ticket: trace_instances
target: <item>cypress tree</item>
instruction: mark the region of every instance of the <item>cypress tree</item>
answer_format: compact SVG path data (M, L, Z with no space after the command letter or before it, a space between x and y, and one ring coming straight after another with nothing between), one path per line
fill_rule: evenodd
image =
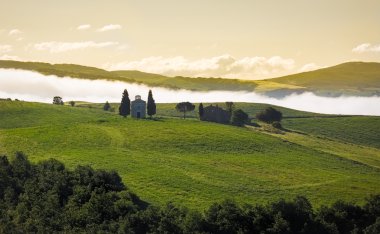
M149 90L147 104L147 113L150 117L151 119L152 117L152 116L156 114L156 106L154 98L153 100L152 92L153 91Z
M201 102L198 108L199 115L200 119L202 119L204 112L204 108L202 103Z
M130 113L130 102L129 95L127 89L125 89L123 93L123 94L121 102L119 109L119 115L124 116L122 117L127 117Z

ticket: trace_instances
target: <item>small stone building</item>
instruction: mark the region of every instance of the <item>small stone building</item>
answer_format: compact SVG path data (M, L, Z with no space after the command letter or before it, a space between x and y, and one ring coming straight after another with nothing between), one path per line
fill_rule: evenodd
M227 111L217 106L210 105L210 106L205 107L204 110L203 117L202 115L201 120L206 121L215 122L219 123L228 124L230 121L231 114Z
M146 116L146 102L143 100L142 100L140 95L136 95L135 98L135 100L131 102L131 116L134 118L145 118Z

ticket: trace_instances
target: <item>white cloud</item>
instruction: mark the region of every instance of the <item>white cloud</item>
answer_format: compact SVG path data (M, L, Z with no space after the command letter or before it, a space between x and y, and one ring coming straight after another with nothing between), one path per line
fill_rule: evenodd
M42 51L48 51L52 53L58 53L70 51L77 50L92 48L102 48L114 46L120 44L117 42L111 42L113 41L103 42L86 41L80 42L63 42L52 41L48 42L43 42L35 44L33 45L34 49Z
M12 51L13 49L11 45L1 44L0 45L0 53L7 53Z
M314 63L310 63L306 64L299 69L298 72L306 72L315 70L323 68L323 67L320 66Z
M113 30L117 30L122 28L122 26L118 24L108 24L110 25L106 25L101 28L100 28L96 31L100 32L103 32Z
M77 30L86 30L91 28L91 25L89 24L82 24L84 25L79 25L77 28Z
M22 33L23 32L18 29L13 29L11 30L10 30L8 34L9 36L13 36L18 35Z
M363 43L365 44L361 44L352 49L352 51L357 53L372 52L380 52L380 44L376 45L372 45L369 43Z
M290 73L295 67L295 63L293 59L288 59L277 56L267 58L265 57L248 57L237 59L227 54L225 55L191 61L181 56L168 58L160 57L150 57L137 61L128 61L112 64L105 64L104 68L111 70L136 70L173 76L182 75L180 76L199 77L221 77L230 78L253 79L260 79L278 76Z

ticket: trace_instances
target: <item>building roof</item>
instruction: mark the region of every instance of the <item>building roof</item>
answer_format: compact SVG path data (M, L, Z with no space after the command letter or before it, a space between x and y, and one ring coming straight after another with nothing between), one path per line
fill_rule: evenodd
M145 101L141 99L141 96L140 95L136 95L135 98L134 102L133 100L132 103L135 103L142 102L140 103L144 102L145 104Z

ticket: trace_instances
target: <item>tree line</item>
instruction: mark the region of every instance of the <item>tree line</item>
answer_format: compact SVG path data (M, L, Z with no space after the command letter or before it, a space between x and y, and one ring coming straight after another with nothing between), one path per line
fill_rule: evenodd
M58 232L71 233L217 233L356 233L376 234L380 232L380 195L370 196L362 206L342 201L338 201L330 206L322 206L316 211L306 197L298 196L291 200L281 200L264 205L238 204L231 200L215 203L203 212L194 211L171 203L161 207L148 204L140 199L124 185L119 175L114 171L95 170L88 166L78 166L72 170L67 169L61 162L52 159L34 164L30 162L24 154L16 153L15 157L10 162L6 156L0 156L0 233L54 233Z
M234 102L225 102L226 110L230 114L230 118L229 122L234 125L239 126L243 126L250 123L250 119L248 114L241 109L236 109ZM267 123L271 124L277 128L282 128L281 124L282 116L281 112L272 107L269 107L259 112L255 116L257 120ZM131 102L127 88L123 92L121 102L119 108L119 115L126 117L131 114ZM186 119L186 113L190 112L195 110L195 105L190 102L181 102L176 104L175 109L179 112L183 112L183 118ZM156 113L156 105L151 89L148 93L147 108L147 114L152 118ZM53 104L60 105L64 105L62 98L58 96L53 97ZM204 114L204 108L203 103L200 103L198 107L198 113L200 120ZM107 100L103 107L103 110L108 111L113 109L109 102ZM75 106L75 102L73 101L68 102L71 106Z
M248 113L247 113L241 109L236 109L234 102L225 102L226 111L230 114L230 118L229 122L234 125L238 126L242 126L250 123L250 119ZM267 108L257 113L255 116L257 120L270 124L277 128L282 128L281 124L282 116L281 112L272 107L267 107ZM183 113L183 118L186 119L186 113L190 111L194 111L195 105L189 102L181 102L176 105L176 110ZM202 119L204 112L204 108L203 103L200 103L198 107L198 114L200 119Z

